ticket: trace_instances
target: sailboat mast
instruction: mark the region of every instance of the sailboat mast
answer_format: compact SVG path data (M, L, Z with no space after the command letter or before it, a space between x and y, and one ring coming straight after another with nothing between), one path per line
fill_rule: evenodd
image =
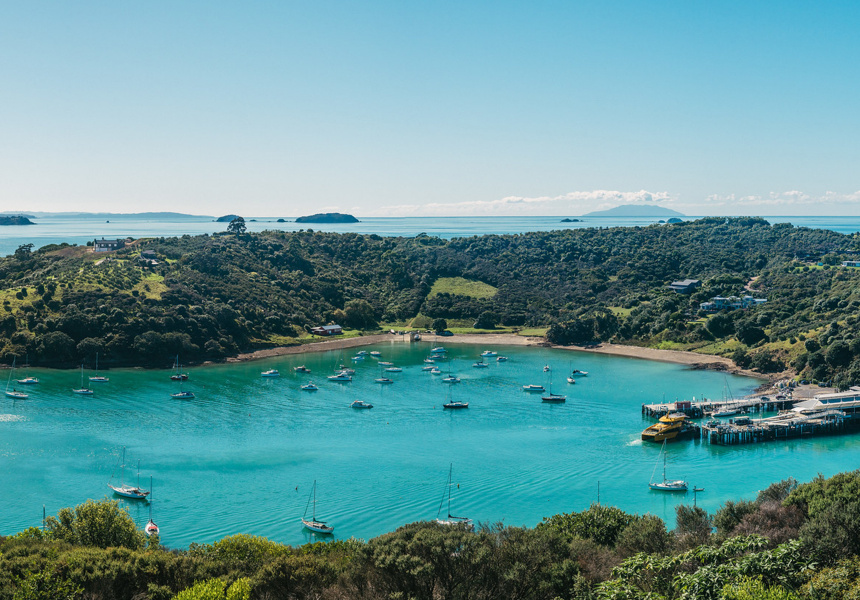
M447 511L449 519L451 516L450 508L451 498L452 475L452 462L449 466L448 490L448 509Z

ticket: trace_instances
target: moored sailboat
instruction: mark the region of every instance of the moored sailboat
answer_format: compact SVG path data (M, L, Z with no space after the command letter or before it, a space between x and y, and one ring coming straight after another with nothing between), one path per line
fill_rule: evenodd
M652 474L651 481L649 484L650 489L661 491L668 491L672 492L679 491L687 492L687 482L684 480L670 480L666 478L666 441L664 440L661 450L661 453L663 457L663 480L659 482L653 482L653 471ZM655 471L659 462L659 458L658 457L658 462L655 466Z
M83 370L85 365L81 364L81 374L80 387L77 389L72 389L72 393L80 395L93 395L93 390L89 389L90 388L84 386L84 374Z
M89 382L100 383L105 383L109 382L109 378L105 376L98 376L98 367L99 353L96 353L95 375L89 377Z
M460 516L455 516L451 514L451 491L453 484L452 480L453 464L452 462L449 467L449 473L446 486L446 494L443 495L437 514L436 523L443 525L453 525L466 527L470 530L474 528L472 520L466 517ZM447 495L447 518L440 518L441 512L446 500Z
M113 490L116 494L126 498L140 500L146 499L146 498L151 492L140 487L139 478L140 473L138 464L138 482L136 486L125 484L124 479L125 458L126 448L123 446L122 455L122 461L120 467L121 471L120 480L120 484L117 486L107 483L108 487Z
M153 498L152 492L154 488L153 487L153 480L151 475L150 488L149 517L149 519L144 529L146 535L150 536L154 535L158 535L160 531L158 526L153 520L152 516Z
M332 534L334 529L334 525L328 525L325 521L316 519L315 511L316 503L316 479L307 503L305 513L301 520L304 527L313 532L325 534ZM311 497L313 502L312 516L311 519L307 519L308 508L311 503Z
M16 357L13 357L13 363L11 368L9 377L5 391L5 396L15 399L25 399L29 398L29 395L23 392L20 392L13 388L10 392L9 388L15 368Z

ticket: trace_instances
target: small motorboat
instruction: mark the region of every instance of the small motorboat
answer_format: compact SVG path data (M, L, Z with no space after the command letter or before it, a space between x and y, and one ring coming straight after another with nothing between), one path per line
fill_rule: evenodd
M374 380L376 383L383 384L390 384L395 382L391 379L386 377L379 377L381 378L377 378Z
M469 402L453 401L448 403L443 404L443 409L463 409L469 407Z
M439 370L435 367L430 365L424 365L421 370L424 371L431 371L435 369Z
M372 404L365 402L361 400L356 400L351 403L350 407L357 409L369 409L374 408Z
M544 386L540 385L530 384L531 385L526 385L522 386L522 389L527 392L541 392L545 391L545 390Z
M365 355L357 355L351 358L351 360L355 362L364 361L365 359Z
M311 372L306 366L302 365L300 366L294 367L294 371L297 373L307 373L309 374Z
M264 377L269 378L273 378L280 377L280 372L276 369L271 369L261 373L261 376Z
M461 379L451 375L448 375L441 380L445 383L460 383Z
M329 381L338 382L352 382L352 376L346 373L341 372L335 375L327 377Z
M32 377L24 377L26 378L16 380L18 384L29 385L38 384L39 382L38 378Z
M171 396L174 399L182 399L182 400L195 398L195 395L191 392L186 390L181 392L172 393Z
M377 357L381 356L381 352L377 351L371 351L370 354L371 356L376 357Z
M568 378L567 376L567 382L570 384L575 384L576 382L576 381L573 377L569 376Z
M361 350L356 353L357 356L365 356L369 353L368 352L364 350Z
M570 374L569 379L571 378L584 377L588 376L588 372L577 369L573 369Z
M544 373L545 372L547 372L551 371L551 369L549 365L545 365L543 368Z
M434 367L430 369L430 373L434 375L438 375L442 374L442 372L438 367Z
M388 367L384 369L387 372L402 372L402 368L398 367Z
M497 356L496 360L498 361L496 362L504 362L508 360L509 359L505 356Z
M481 353L481 356L486 357L496 357L497 353L493 351L487 350L486 350Z
M488 368L488 364L480 361L476 362L471 366L474 368Z
M301 390L306 391L314 391L319 390L317 386L311 382L308 383L301 386Z
M435 347L431 349L431 353L438 354L436 353L441 354L447 352L447 350L443 347Z
M393 363L391 362L385 361L381 361L377 363L381 366L393 366Z
M430 358L428 358L423 361L426 364L434 364L435 362L435 360Z

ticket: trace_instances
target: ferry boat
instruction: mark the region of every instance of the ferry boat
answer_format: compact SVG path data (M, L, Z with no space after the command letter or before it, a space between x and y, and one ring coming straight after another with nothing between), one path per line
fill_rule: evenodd
M673 413L662 416L657 423L648 427L642 433L640 438L644 441L656 442L658 443L669 440L680 439L691 436L695 431L694 426L687 421L687 416L682 413Z

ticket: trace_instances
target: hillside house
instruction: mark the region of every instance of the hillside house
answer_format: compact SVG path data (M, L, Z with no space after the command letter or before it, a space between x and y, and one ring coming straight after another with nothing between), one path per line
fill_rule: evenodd
M115 251L124 248L125 244L125 240L121 239L106 239L102 238L101 240L96 239L93 244L94 252L104 252Z
M854 261L848 260L850 261L843 261L842 264L843 267L860 267L860 261Z
M747 295L742 297L733 296L725 297L718 296L713 298L708 302L700 303L700 310L711 312L715 312L721 310L731 310L752 308L758 306L767 302L767 299L756 298Z
M327 336L340 335L343 333L342 327L336 324L332 325L327 325L319 327L315 327L311 329L311 333L315 335Z
M685 294L692 293L693 290L701 285L701 280L685 279L686 280L672 282L668 287L677 293Z

